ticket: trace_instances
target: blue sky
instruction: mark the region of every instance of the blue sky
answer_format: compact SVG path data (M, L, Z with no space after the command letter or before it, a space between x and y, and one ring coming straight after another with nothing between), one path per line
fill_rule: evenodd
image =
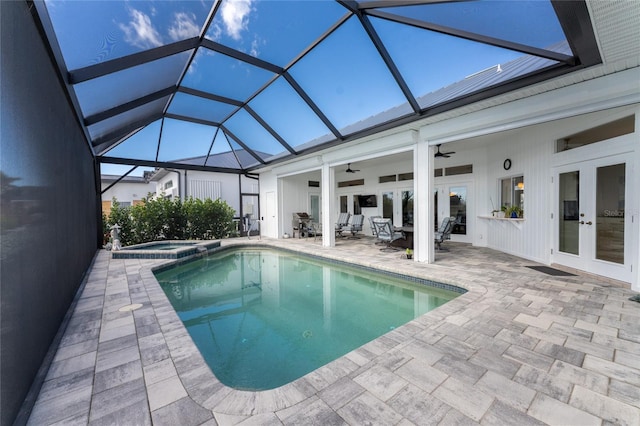
M70 71L199 35L213 4L212 0L168 1L110 1L46 0L47 5L67 67ZM411 111L404 96L356 17L352 16L315 49L289 68L289 72L339 131L358 122L392 118ZM330 0L265 0L223 0L205 38L285 68L311 43L348 12L344 7ZM247 103L293 148L328 135L329 130L285 80L268 71L200 47L181 82L185 87ZM461 80L478 71L513 60L523 54L372 17L371 21L414 96L419 97ZM565 40L548 0L500 1L492 0L383 9L388 12L541 47ZM75 89L85 116L108 109L177 83L192 51L75 85ZM152 160L170 161L229 149L223 137L211 146L216 127L166 120L160 139L160 123L154 123L105 155ZM275 156L285 150L247 111L241 110L223 124L251 148ZM167 110L172 113L218 122L237 110L236 106L179 93ZM89 127L92 137L100 136L146 112L142 108ZM103 172L117 173L130 167L103 166ZM271 81L272 85L255 97L256 91Z

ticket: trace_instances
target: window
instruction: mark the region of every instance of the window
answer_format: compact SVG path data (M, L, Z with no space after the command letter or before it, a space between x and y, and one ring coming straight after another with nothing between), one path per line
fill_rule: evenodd
M501 187L501 206L511 207L512 206L517 206L521 209L524 209L524 181L523 176L517 176L501 179L500 183Z
M398 180L400 181L413 180L413 172L409 172L407 173L402 173L398 175Z
M165 181L164 188L165 190L173 187L173 182L174 181L170 180L166 182Z
M468 164L470 165L466 165L451 167L445 168L445 172L446 176L458 175L465 174L469 174L473 173L473 168L472 164Z
M357 180L345 181L339 182L338 185L339 188L345 187L356 186L364 185L364 179L355 179Z
M379 183L395 182L396 180L396 175L388 175L384 176L379 176Z
M635 130L635 116L629 116L594 128L556 140L556 152L560 152L572 149L624 135L633 133Z

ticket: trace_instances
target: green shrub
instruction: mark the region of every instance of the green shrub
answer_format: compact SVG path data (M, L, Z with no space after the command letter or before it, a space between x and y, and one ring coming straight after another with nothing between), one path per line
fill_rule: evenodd
M173 201L165 198L153 199L149 196L141 201L143 202L130 208L126 207L121 207L114 197L112 211L107 221L106 232L109 232L111 226L116 223L121 227L120 235L122 245L129 245L160 240L185 239L217 239L235 236L235 227L233 221L235 210L224 201L220 199L214 201L210 199L203 200L190 198L184 202L177 200Z
M111 211L107 223L107 228L106 232L110 232L110 227L116 224L121 228L119 232L121 245L130 245L135 243L132 218L131 217L131 208L122 206L119 203L116 198L113 198Z

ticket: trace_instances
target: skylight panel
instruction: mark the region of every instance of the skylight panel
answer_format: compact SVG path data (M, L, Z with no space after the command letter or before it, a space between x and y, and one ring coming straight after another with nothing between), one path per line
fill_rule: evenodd
M341 132L348 127L348 131L355 131L399 117L412 111L396 82L356 18L351 18L291 68L290 73L329 119Z
M134 134L122 142L112 149L107 151L104 155L107 156L121 158L129 158L139 160L146 160L155 161L160 134L161 120L157 120Z
M77 84L74 87L76 94L85 117L107 110L161 90L176 85L187 62L190 52L185 52L140 65Z
M168 101L168 96L154 101L101 121L88 127L91 138L94 140L105 137L108 135L118 131L125 133L128 126L132 125L145 120L149 117L158 116L162 113L165 106ZM121 136L125 136L123 133Z
M214 142L211 148L207 159L205 165L213 167L238 168L242 168L236 154L231 147L223 131L220 128L216 134Z
M210 121L216 123L220 123L230 115L234 111L239 107L229 104L216 101L201 97L179 92L175 94L167 112L172 114L200 119Z
M259 165L260 163L252 154L242 147L236 142L231 138L229 138L229 143L233 150L234 154L237 158L242 168L247 168ZM260 152L254 152L261 158L268 157L268 154ZM210 156L210 160L214 161L213 160Z
M162 133L160 147L158 154L158 161L176 161L201 157L200 164L204 164L208 152L213 140L215 134L216 128L212 126L208 126L180 120L165 119L162 129Z
M372 18L372 22L394 61L414 95L418 98L436 91L456 82L464 80L469 76L491 67L506 63L524 55L520 53L484 44L442 34L381 19Z
M557 43L566 42L566 38L550 0L481 0L479 1L461 1L401 7L384 8L379 10L405 17L449 27L538 48L552 50Z
M221 43L234 49L280 66L288 65L298 54L319 37L345 13L345 8L332 1L261 1L257 0L239 1L223 0L206 36L210 40Z
M258 114L282 137L293 147L301 145L325 135L330 134L330 131L297 93L293 89L285 79L281 77L250 102L249 106Z
M197 53L183 81L183 86L239 101L245 101L272 78L275 77L273 73L214 51L202 47Z
M279 155L286 150L271 133L270 133L247 112L243 109L232 116L229 120L224 123L224 126L244 144L265 160L271 156Z
M50 17L68 69L73 70L186 39L198 36L213 4L213 0L189 1L64 1L45 0Z

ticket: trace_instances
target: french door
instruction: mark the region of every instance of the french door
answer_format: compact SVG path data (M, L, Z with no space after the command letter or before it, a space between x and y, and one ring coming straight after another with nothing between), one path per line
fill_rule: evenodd
M413 226L414 206L414 194L413 189L405 188L407 189L396 189L382 192L382 217L392 219L395 226Z
M468 189L472 186L467 182L462 183L439 184L434 187L434 223L437 230L444 217L451 216L455 218L455 224L452 230L452 240L462 242L471 242L471 234L468 225L467 217L471 217L470 206L470 194Z
M630 215L625 215L625 206L629 205L627 179L629 168L625 154L599 159L586 161L576 164L557 168L554 178L556 202L554 218L554 248L553 261L574 268L628 282L631 281L630 251L631 225Z

